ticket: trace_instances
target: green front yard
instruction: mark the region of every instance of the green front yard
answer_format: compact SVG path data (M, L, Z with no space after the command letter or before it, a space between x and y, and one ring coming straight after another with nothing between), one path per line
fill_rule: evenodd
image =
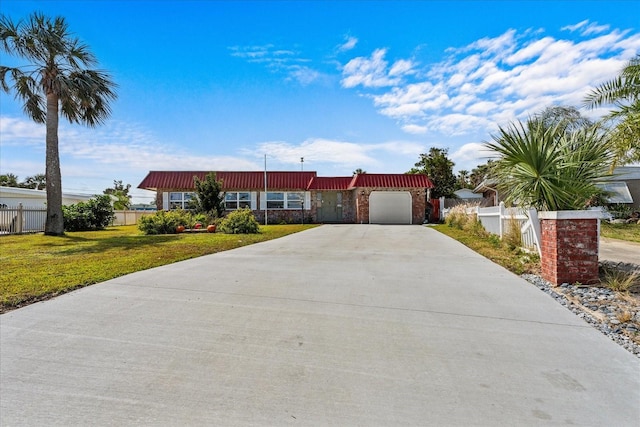
M603 237L629 241L633 242L640 243L640 225L636 224L611 224L603 221L601 224L601 236Z
M261 227L261 234L236 235L219 233L178 234L174 235L142 235L136 226L111 227L104 231L88 232L70 232L62 237L45 236L41 234L33 235L0 236L0 312L86 286L134 272L183 260L277 238L313 227L315 225L270 225Z

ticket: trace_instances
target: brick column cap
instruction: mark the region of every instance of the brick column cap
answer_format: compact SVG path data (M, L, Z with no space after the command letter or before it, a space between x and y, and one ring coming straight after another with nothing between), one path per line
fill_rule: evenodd
M538 212L538 218L541 219L559 220L572 219L599 219L603 217L603 212L599 210L566 210L564 211L542 211Z

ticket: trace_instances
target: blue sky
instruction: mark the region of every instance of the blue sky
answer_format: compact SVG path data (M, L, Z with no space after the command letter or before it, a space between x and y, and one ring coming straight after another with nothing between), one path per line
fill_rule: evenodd
M481 145L500 127L533 114L552 104L579 106L588 89L614 76L640 49L640 4L636 1L425 1L395 2L375 1L249 2L215 1L2 1L0 12L16 21L37 10L51 16L64 15L72 31L89 46L119 86L111 118L102 126L93 129L61 122L59 134L64 191L78 193L99 194L117 179L136 187L149 170L263 170L265 153L269 170L299 170L304 156L304 168L325 176L348 176L359 167L371 173L404 173L431 147L447 148L456 168L470 170L487 160ZM21 179L44 171L44 127L29 121L12 95L0 94L0 173L15 173ZM150 203L154 194L135 189L133 201ZM603 109L584 113L596 119L607 111ZM1 64L16 65L15 60L2 55Z

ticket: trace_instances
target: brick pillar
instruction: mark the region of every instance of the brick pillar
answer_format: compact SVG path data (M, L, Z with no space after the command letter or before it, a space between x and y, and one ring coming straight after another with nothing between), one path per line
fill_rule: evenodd
M556 286L565 283L573 283L592 284L598 282L598 275L599 225L600 211L556 211L554 212L538 212L541 224L541 256L542 277Z

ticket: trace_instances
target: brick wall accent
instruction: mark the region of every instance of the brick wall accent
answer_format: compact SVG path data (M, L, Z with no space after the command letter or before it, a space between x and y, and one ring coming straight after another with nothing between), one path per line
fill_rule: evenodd
M598 281L598 248L599 242L597 218L545 218L541 216L541 247L542 255L541 259L542 277L556 286L565 283L576 283L591 284Z

